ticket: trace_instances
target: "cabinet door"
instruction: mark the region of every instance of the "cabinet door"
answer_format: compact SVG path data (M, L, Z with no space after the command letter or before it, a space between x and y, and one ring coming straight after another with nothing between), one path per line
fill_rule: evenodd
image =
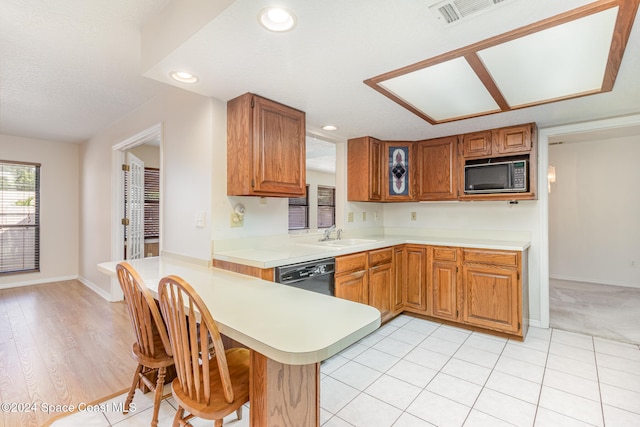
M362 137L360 138L350 139L347 144L348 149L347 160L347 197L349 201L382 201L382 185L383 163L382 159L383 143L375 138L369 137Z
M406 277L405 266L405 251L404 246L396 246L394 249L393 261L394 265L394 282L392 292L392 306L395 313L401 312L404 306L403 293L403 289L404 277Z
M414 200L413 177L415 173L413 170L413 142L385 142L383 151L386 162L384 166L383 200L388 201L409 201Z
M466 158L483 157L490 156L492 152L492 131L483 131L463 135L462 139L463 149L463 157Z
M368 274L369 298L368 304L378 309L381 313L382 322L393 316L393 312L391 304L391 292L394 278L393 273L393 263L388 263L369 268Z
M335 296L341 298L356 302L367 304L368 303L367 292L367 281L368 279L366 270L335 277Z
M295 195L304 195L306 183L305 168L306 159L305 136L305 113L272 101L254 96L253 161L254 176L252 186L256 193L283 193Z
M456 263L449 262L433 261L431 268L431 290L432 288L431 312L432 316L452 320L458 320L457 266Z
M457 151L458 137L450 137L421 141L417 143L418 182L418 191L417 198L420 200L452 200L457 198Z
M463 272L464 306L462 312L462 322L472 325L513 333L519 332L520 327L521 310L519 302L521 297L518 290L517 269L503 268L493 266L471 265L464 265Z
M520 126L515 126L498 129L495 132L496 137L494 138L496 151L501 154L518 153L531 151L532 146L531 129L531 125L518 125Z
M427 264L426 247L422 246L418 246L406 245L406 272L403 293L405 308L414 309L412 310L426 314L427 310L426 285L426 270Z

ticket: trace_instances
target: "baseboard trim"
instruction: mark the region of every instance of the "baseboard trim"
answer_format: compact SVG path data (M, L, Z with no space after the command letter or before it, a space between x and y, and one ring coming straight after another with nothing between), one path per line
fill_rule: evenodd
M541 322L539 320L535 320L529 319L529 326L539 328L546 329L541 326Z
M110 293L106 291L92 282L85 278L78 275L77 280L79 281L88 288L94 292L107 301L111 302L112 300Z
M25 281L10 283L0 284L0 289L7 289L21 287L37 285L55 282L58 282L78 279L77 275L72 276L65 276L49 278L45 278L33 280Z
M550 275L549 277L550 279L570 281L598 284L614 286L630 287L635 288L639 288L638 284L611 281L601 280L596 280L578 277L567 276L557 275Z

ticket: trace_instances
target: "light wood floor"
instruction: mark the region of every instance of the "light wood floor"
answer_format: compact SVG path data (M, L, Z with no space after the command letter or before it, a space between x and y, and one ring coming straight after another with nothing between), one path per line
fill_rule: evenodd
M36 412L18 413L0 412L0 427L15 427L38 426L55 415L41 412L42 405L76 405L82 402L87 403L128 387L133 377L135 363L131 355L131 348L134 337L125 303L109 303L77 281L73 280L26 287L0 290L0 403L37 403Z

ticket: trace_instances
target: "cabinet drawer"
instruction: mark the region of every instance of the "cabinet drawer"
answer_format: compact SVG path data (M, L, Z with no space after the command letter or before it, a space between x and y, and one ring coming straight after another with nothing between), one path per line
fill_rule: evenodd
M369 256L369 267L373 267L382 264L392 263L393 248L385 248L381 249L369 251L368 258Z
M457 251L455 248L443 247L433 247L433 259L439 261L456 261L457 257Z
M515 267L518 265L519 252L510 251L476 250L475 250L470 250L464 249L464 263L474 263L496 265L512 266Z
M361 252L359 253L337 257L336 256L335 263L335 273L336 275L349 272L364 270L366 269L367 256L367 252Z

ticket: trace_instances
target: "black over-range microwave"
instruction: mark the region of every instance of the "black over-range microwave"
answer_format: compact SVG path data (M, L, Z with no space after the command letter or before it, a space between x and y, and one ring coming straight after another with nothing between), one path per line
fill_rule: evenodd
M528 160L517 160L492 163L473 164L465 166L464 183L465 193L485 193L528 192Z

